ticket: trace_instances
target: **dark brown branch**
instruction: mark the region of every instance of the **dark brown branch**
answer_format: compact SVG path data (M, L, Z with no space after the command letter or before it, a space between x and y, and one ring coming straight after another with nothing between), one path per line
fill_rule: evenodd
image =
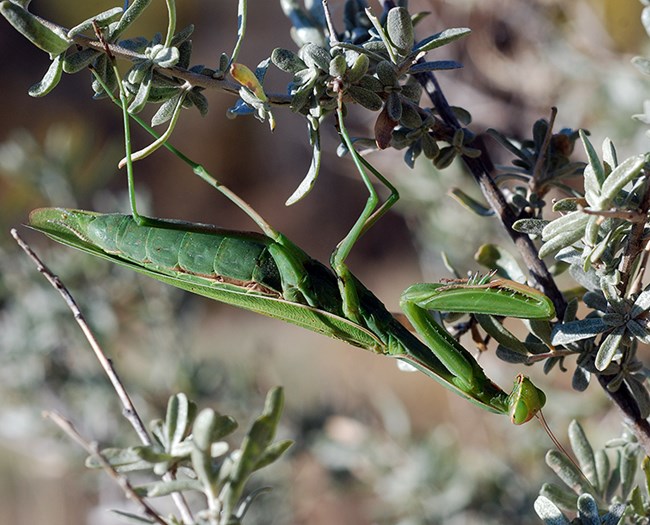
M561 319L566 308L566 303L552 276L543 261L539 258L537 248L528 236L514 230L512 226L517 219L502 193L491 176L494 166L481 138L476 136L468 146L482 151L481 156L477 158L463 157L463 161L479 186L488 203L492 207L507 233L521 254L535 284L550 298L554 305L559 319ZM454 129L462 128L432 73L418 75L418 78L441 118L446 124Z

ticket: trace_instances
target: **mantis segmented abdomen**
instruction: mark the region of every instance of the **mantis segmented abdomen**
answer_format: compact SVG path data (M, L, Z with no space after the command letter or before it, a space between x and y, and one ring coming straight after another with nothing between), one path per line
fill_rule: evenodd
M195 224L192 230L187 230L187 224L170 222L164 227L138 226L131 216L118 214L85 214L76 213L77 229L62 221L59 225L87 240L105 252L128 260L149 269L170 274L186 274L212 281L232 284L246 289L280 297L283 292L278 267L269 249L272 241L263 235L234 232Z

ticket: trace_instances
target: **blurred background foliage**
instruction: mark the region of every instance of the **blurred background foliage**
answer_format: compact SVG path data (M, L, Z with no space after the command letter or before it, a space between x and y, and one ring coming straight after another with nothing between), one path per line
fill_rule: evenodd
M237 418L244 429L271 385L284 384L287 400L281 435L297 441L290 454L264 473L257 482L275 487L252 508L248 523L371 524L538 523L531 506L542 482L553 478L540 459L551 443L537 424L514 429L507 420L483 412L423 377L398 372L394 363L279 322L191 296L26 234L75 295L147 421L162 414L170 392L184 391L201 406L212 406ZM0 522L16 524L115 523L106 508L123 507L120 491L100 474L84 471L80 452L39 416L42 409L58 409L75 421L83 433L105 445L130 435L115 399L64 304L9 239L8 228L24 223L29 210L44 205L76 206L103 211L126 210L124 174L115 169L121 150L120 116L107 101L93 101L84 75L64 77L62 87L43 99L29 99L27 89L43 75L48 59L0 20L0 69L4 83L0 106L4 124L0 130L0 454ZM533 122L558 107L557 127L589 128L598 144L606 135L615 139L621 157L648 147L643 128L629 118L640 111L649 87L628 59L648 52L637 0L410 1L411 8L432 11L420 30L426 35L454 25L472 27L471 37L444 50L466 68L439 76L451 102L472 111L475 131L491 127L513 136L526 136ZM349 228L365 200L364 189L350 173L350 162L334 158L336 136L324 136L324 172L310 197L288 209L282 205L306 172L310 153L302 124L288 111L276 111L278 125L274 135L253 119L225 120L232 96L208 92L211 110L206 119L187 111L175 132L172 142L245 197L268 221L322 261ZM462 269L476 269L471 251L486 241L503 239L494 221L476 218L445 194L454 185L478 197L468 178L456 167L439 174L424 160L409 171L395 152L373 156L373 161L396 182L403 198L395 212L368 233L351 255L351 269L394 310L401 290L417 280L436 280L447 276L439 255L444 250ZM242 215L164 151L136 165L140 190L152 213L241 229L253 228ZM231 49L235 36L236 2L179 2L179 27L195 22L194 61L214 66L221 51ZM597 447L621 432L600 392L574 393L567 384L547 385L552 427L565 430L571 417L580 418ZM250 2L249 27L241 61L253 67L276 47L294 48L278 2ZM112 7L108 1L33 1L32 10L69 28L93 12ZM137 28L149 36L165 26L165 9L149 9ZM515 370L485 354L480 361L497 382L508 383ZM265 88L284 92L285 75L271 69ZM336 20L341 2L330 1ZM354 133L371 124L360 119ZM463 231L462 243L448 232ZM148 139L136 132L136 144Z

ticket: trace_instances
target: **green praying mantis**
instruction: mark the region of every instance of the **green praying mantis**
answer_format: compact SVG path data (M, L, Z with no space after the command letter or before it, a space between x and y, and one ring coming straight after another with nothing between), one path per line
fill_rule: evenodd
M263 233L250 233L224 230L210 225L144 217L136 212L128 123L131 117L156 137L154 132L134 115L128 115L124 99L121 104L125 118L127 170L132 207L132 215L94 213L90 211L57 208L42 208L31 212L29 225L56 241L129 268L171 285L213 299L285 321L377 353L394 357L425 373L453 391L489 411L508 415L514 424L523 424L535 416L545 403L545 395L525 376L519 374L509 395L492 382L472 355L433 318L432 311L477 313L533 319L549 319L555 316L553 305L544 294L528 286L504 279L463 282L415 284L402 293L400 306L420 338L413 334L390 313L378 298L351 273L345 262L355 243L399 198L396 189L356 151L345 128L342 96L337 111L339 132L370 195L358 220L332 253L330 268L312 258L284 235L274 229L246 203L166 141L163 145L191 166L194 172L231 200L250 216ZM390 196L380 205L370 174L390 190Z

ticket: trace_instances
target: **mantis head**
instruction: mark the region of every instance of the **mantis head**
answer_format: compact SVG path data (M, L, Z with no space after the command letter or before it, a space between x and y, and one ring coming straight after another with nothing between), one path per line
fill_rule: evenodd
M515 380L514 387L508 398L508 413L513 424L518 425L524 424L534 417L539 412L546 402L546 395L532 383L529 378L520 373Z

